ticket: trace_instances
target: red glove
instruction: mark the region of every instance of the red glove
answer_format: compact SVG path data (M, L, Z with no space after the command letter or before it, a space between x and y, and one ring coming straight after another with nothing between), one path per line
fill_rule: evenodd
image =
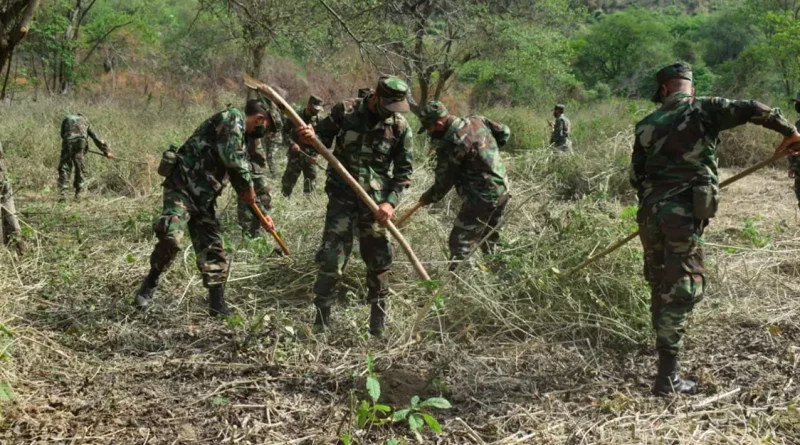
M251 187L239 194L239 198L245 203L249 206L252 206L256 201L256 197L255 192L253 187Z

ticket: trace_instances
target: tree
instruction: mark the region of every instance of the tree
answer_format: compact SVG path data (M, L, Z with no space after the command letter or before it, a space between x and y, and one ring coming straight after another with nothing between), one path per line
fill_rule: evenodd
M12 55L15 48L27 34L30 28L30 24L39 5L40 0L3 0L0 4L0 74L5 69L6 72L5 77L7 82L10 69Z

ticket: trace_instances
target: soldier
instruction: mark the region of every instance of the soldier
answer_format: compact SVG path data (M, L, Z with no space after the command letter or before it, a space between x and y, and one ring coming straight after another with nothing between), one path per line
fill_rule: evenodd
M421 128L418 133L427 131L430 137L438 141L437 158L434 184L418 199L421 206L435 203L444 198L454 185L463 203L449 237L449 248L452 261L449 270L453 271L474 247L489 233L493 232L487 241L480 246L485 253L493 252L499 240L499 233L494 230L503 215L509 197L508 184L505 167L498 150L507 143L510 133L509 126L477 115L461 118L449 114L445 106L440 101L429 101L420 114Z
M135 298L136 305L143 309L151 306L153 297L160 275L169 267L178 251L187 226L194 247L197 266L203 276L203 285L208 289L210 315L227 315L231 313L224 301L223 288L228 266L223 247L223 239L215 211L216 199L223 190L228 176L239 197L248 205L259 204L253 184L243 144L249 139L260 139L269 131L279 131L281 123L279 111L271 102L263 98L247 100L244 113L237 109L229 108L212 116L196 129L194 133L177 152L177 161L171 171L166 172L164 184L164 204L162 214L154 226L158 240L150 259L151 268ZM272 225L271 219L267 216L267 223Z
M247 149L245 156L249 164L250 175L252 180L255 193L264 211L264 215L269 216L271 209L271 199L270 188L267 181L266 174L268 162L268 154L266 146L270 134L261 139L255 138L250 138L246 141ZM248 236L251 238L257 238L261 229L261 225L259 220L252 212L249 205L239 197L237 205L237 212L238 220L244 236Z
M408 112L410 108L405 98L409 87L401 80L394 77L382 77L378 82L376 91L368 95L357 108L332 114L318 124L316 130L325 146L331 146L336 141L333 154L362 186L380 208L373 214L332 168L328 168L326 190L329 200L321 246L316 257L320 267L314 287L316 314L314 324L315 330L320 331L331 324L331 306L335 300L334 291L340 281L353 246L353 228L358 226L361 255L367 266L368 301L371 305L369 328L372 335L382 336L385 325L385 299L389 291L388 275L392 262L392 248L383 225L390 219L403 191L409 186L412 172L412 134L402 113ZM300 130L300 139L306 143L312 142L315 131L310 126ZM334 107L345 110L341 103Z
M11 247L13 246L19 255L23 255L25 248L25 243L22 237L21 227L16 215L16 210L13 197L14 194L10 179L7 174L7 170L5 164L2 144L0 144L0 241L5 245Z
M318 155L315 149L307 144L299 143L296 131L292 122L288 119L284 131L284 136L288 141L290 148L287 154L287 165L282 178L282 194L287 198L291 196L294 187L301 173L304 175L303 190L304 194L309 195L316 189L316 165L318 161ZM317 125L321 118L320 113L323 108L321 99L313 94L308 100L307 105L301 110L297 110L297 113L305 123L312 126Z
M796 197L798 201L798 205L800 205L800 156L789 156L789 161L790 165L789 172L789 177L794 179L794 189ZM800 93L798 93L795 99L791 99L792 103L793 101L796 112L800 113ZM796 127L800 126L800 119L795 124Z
M640 207L637 219L644 252L644 274L651 288L651 310L658 354L658 371L652 391L656 395L692 392L696 383L680 378L678 357L688 317L694 306L703 298L706 284L702 246L704 229L715 214L718 202L718 184L716 142L720 132L750 122L780 133L785 137L776 152L785 152L791 144L800 141L800 136L792 125L784 119L778 109L771 109L759 102L730 100L717 97L694 97L691 66L681 62L663 68L656 74L658 87L653 99L661 107L636 124L632 160L631 183L637 192Z
M61 125L62 148L58 170L59 175L58 182L60 193L59 201L64 202L68 188L68 183L74 167L75 173L73 185L75 200L79 199L83 183L86 179L87 173L84 157L88 149L87 136L91 138L95 144L107 158L113 159L114 155L109 152L108 145L95 134L87 117L80 113L73 115L69 115L64 118Z
M553 125L553 130L550 141L551 146L553 146L558 150L563 152L568 151L572 148L572 143L570 139L571 131L571 123L564 115L565 105L559 104L555 106L553 114L555 118Z

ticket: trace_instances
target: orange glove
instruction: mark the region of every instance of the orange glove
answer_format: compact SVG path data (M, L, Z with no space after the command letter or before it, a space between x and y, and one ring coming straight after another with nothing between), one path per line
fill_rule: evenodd
M251 187L239 194L239 198L246 204L251 207L256 201L256 197L255 192L253 187Z

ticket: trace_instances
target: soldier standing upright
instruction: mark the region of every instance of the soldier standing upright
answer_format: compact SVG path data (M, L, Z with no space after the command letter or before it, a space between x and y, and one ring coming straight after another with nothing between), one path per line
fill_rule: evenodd
M661 107L636 124L632 158L631 183L637 192L640 208L637 216L644 253L644 274L651 288L651 309L658 353L658 371L652 390L656 395L694 391L695 383L680 377L677 356L681 348L688 315L704 295L706 283L702 246L704 229L716 212L718 201L718 177L715 145L720 132L750 122L780 133L785 137L776 152L784 152L793 143L800 141L800 136L792 125L782 117L780 111L754 101L737 101L714 97L694 97L691 66L681 62L664 67L657 74L658 89L652 99Z
M255 193L262 207L264 215L269 216L271 209L271 199L270 188L267 179L268 153L265 141L267 141L270 135L268 135L263 138L246 138L246 151L245 156L249 164L250 174L252 180ZM243 235L247 235L251 238L256 238L259 234L261 227L260 221L252 212L249 206L243 199L239 198L237 205L237 213L239 224L242 230Z
M553 146L558 150L563 152L568 151L572 148L572 143L570 138L571 134L571 124L564 114L565 106L561 104L555 106L553 114L555 118L553 125L553 129L550 141L551 146Z
M0 142L0 242L9 247L13 247L20 255L24 253L25 247L24 241L22 237L21 227L18 220L13 196L14 194L11 181L8 175L5 163L2 144Z
M68 183L74 168L75 172L73 184L75 199L79 199L83 183L86 179L87 173L84 157L89 148L87 138L91 138L95 144L107 158L113 159L114 155L110 152L107 144L97 137L86 115L79 113L74 115L68 115L62 121L61 127L62 147L58 169L58 184L60 192L59 201L64 201L69 187Z
M316 189L316 165L318 161L318 155L315 149L308 144L304 144L298 139L297 132L291 120L287 120L284 130L284 137L288 142L290 148L287 154L287 165L282 178L282 194L286 197L290 197L301 172L304 177L303 186L304 194L309 195ZM320 121L323 101L318 96L312 95L303 109L296 112L307 125L315 126Z
M499 223L509 198L508 183L505 166L500 156L499 148L506 144L510 136L509 126L478 115L461 118L449 114L443 103L431 100L420 113L421 127L419 134L427 130L430 137L438 141L435 182L419 199L419 204L426 205L439 202L454 186L463 203L450 234L448 243L452 261L449 269L453 271L466 256L488 233L493 233L481 247L485 253L492 253L499 240L499 234L495 229Z
M319 272L314 287L316 314L314 325L316 330L322 330L331 323L331 306L335 300L334 291L340 281L353 247L353 229L358 226L361 255L367 266L368 300L371 304L369 328L372 335L382 336L385 325L386 297L389 291L388 275L392 262L393 252L383 224L390 219L403 191L409 186L412 172L412 134L402 113L410 111L405 95L409 92L406 83L396 77L384 77L379 80L376 90L363 100L357 108L347 110L342 106L343 113L333 113L319 123L316 129L322 142L329 147L335 142L333 154L362 186L378 205L378 211L374 215L332 168L328 168L326 191L329 199L321 246L317 254ZM315 131L310 126L300 130L300 138L308 144L312 141Z
M224 301L223 288L228 268L219 221L216 216L216 199L222 192L228 178L241 199L248 205L260 205L253 184L243 144L250 138L261 139L268 131L277 132L281 126L280 112L269 100L261 98L247 101L244 112L234 108L229 108L214 115L197 128L193 134L177 151L170 168L158 169L166 178L163 185L163 212L154 227L158 241L150 258L150 270L135 298L136 305L143 309L152 305L152 299L160 276L171 264L179 250L181 241L187 228L194 248L197 265L209 294L209 311L211 315L229 315L230 311ZM266 216L267 222L272 225L270 217Z

